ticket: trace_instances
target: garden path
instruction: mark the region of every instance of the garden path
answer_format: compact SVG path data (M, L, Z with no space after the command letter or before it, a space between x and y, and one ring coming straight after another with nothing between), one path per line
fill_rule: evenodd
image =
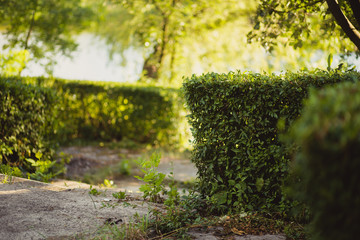
M77 182L65 180L59 180L52 183L46 183L15 177L8 179L6 175L0 174L0 240L54 240L97 239L113 239L105 234L108 224L113 224L119 227L124 223L128 223L136 212L139 216L143 216L147 214L149 205L155 205L150 203L142 201L139 194L133 193L128 195L126 201L118 201L111 194L120 190L115 188L98 189L102 193L96 197L89 194L89 185ZM188 230L189 235L198 240L208 240L225 239L217 236L218 229L195 229ZM237 235L227 236L226 239L243 240L286 240L286 237L282 235L265 235L261 236L245 235L239 236ZM7 178L8 183L3 182Z
M67 178L75 180L80 178L86 174L90 179L92 174L96 176L96 171L107 166L112 168L112 176L105 176L113 181L117 187L128 191L138 191L141 184L141 182L132 176L140 174L139 168L135 163L140 158L148 158L146 152L138 150L118 149L110 149L105 147L93 146L73 146L60 149L61 152L72 156L70 162L67 166ZM174 173L174 180L181 182L186 182L195 180L197 171L193 163L188 159L169 153L162 157L157 171L166 174ZM130 174L128 175L121 174L121 161L127 161Z
M142 201L141 195L137 192L141 182L130 176L115 177L113 180L117 186L113 188L96 187L100 194L95 196L89 194L90 185L74 181L59 179L50 183L46 183L20 178L13 178L0 174L0 240L21 239L30 239L34 240L41 239L51 240L70 239L99 239L99 232L104 231L107 223L119 225L130 221L136 213L140 216L147 215L149 206L154 204ZM133 160L141 157L144 153L121 149L113 150L102 147L85 146L87 147L70 147L61 149L64 153L72 155L72 160L68 166L67 178L75 178L90 173L98 174L94 170L109 166L114 169L123 159ZM196 177L196 170L190 160L169 155L165 155L162 159L158 169L159 172L168 173L173 170L175 180L182 181L190 181ZM191 229L187 232L195 239L201 240L224 239L217 236L217 229ZM230 239L239 240L286 240L284 235L270 235L258 236L246 235L242 236L234 235ZM112 194L124 190L129 191L125 200L116 200ZM133 173L136 173L136 168Z

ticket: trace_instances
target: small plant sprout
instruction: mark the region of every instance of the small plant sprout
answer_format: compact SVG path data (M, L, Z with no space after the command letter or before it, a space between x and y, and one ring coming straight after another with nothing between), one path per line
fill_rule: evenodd
M145 200L148 196L151 202L159 202L161 201L160 192L165 193L166 191L165 186L163 182L166 175L157 171L157 169L159 165L161 157L161 154L156 152L151 155L151 156L149 160L142 160L139 164L141 168L141 170L144 174L144 177L136 176L134 177L144 182L146 183L142 185L141 184L140 191L143 192L143 197Z
M118 191L120 192L114 193L113 192L112 196L117 199L122 200L126 198L126 191L122 192L123 191Z
M40 152L36 152L35 156L37 160L35 161L34 159L28 158L24 159L28 162L36 169L35 173L27 173L28 177L32 179L38 180L46 182L49 182L50 179L62 173L62 171L56 172L58 173L54 173L50 170L56 163L56 161L52 161L45 159L44 161L43 156L44 155Z
M8 165L2 164L0 164L0 173L4 174L4 177L1 183L6 183L11 184L13 181L13 176L16 176L20 177L22 175L20 169L16 167L12 167Z
M178 189L175 182L174 175L173 171L172 170L168 176L170 180L169 186L169 190L166 191L167 198L164 203L167 206L174 206L179 203L180 199L180 195L178 191Z
M95 187L94 189L92 185L90 185L90 188L89 195L97 196L101 194L102 192L97 190Z

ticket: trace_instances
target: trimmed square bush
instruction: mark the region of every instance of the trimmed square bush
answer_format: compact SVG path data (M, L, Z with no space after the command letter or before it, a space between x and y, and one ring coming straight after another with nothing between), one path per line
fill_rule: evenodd
M353 72L344 73L317 71L315 72L287 73L282 75L266 75L250 73L231 72L227 74L210 73L185 79L183 86L187 106L190 111L189 119L194 139L193 143L194 149L192 159L198 169L199 189L202 194L214 198L222 209L236 211L251 211L282 212L287 211L289 204L283 189L284 182L288 176L290 158L287 149L279 139L279 134L286 131L293 121L299 117L303 104L303 100L308 97L309 88L320 88L324 86L346 81L354 82L360 80L360 74Z

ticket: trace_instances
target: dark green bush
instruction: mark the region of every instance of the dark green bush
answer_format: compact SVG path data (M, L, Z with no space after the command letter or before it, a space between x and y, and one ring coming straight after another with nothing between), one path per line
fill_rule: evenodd
M333 88L327 88L312 94L307 102L301 117L292 127L291 138L296 145L300 147L296 155L296 172L301 181L296 188L300 200L305 200L313 215L314 239L324 240L357 239L360 235L359 225L360 221L360 99L360 84L345 83Z
M101 140L105 141L114 140L121 140L125 138L142 143L149 143L155 145L178 147L184 144L188 138L188 134L186 130L185 110L183 106L184 102L179 90L175 89L158 87L146 85L126 84L121 84L102 82L74 81L56 79L35 78L26 80L42 86L47 86L55 89L61 98L61 107L58 113L58 121L60 126L58 137L62 142L66 142L72 139Z
M31 178L48 180L52 176L49 170L58 170L53 160L56 143L66 143L73 139L96 140L121 140L125 138L142 143L172 147L182 147L188 138L185 116L184 102L179 90L152 86L78 81L70 81L57 79L37 78L0 77L0 159L3 164L20 167L23 172L29 173Z
M200 182L199 189L202 194L216 199L220 206L227 207L235 211L261 211L284 212L289 204L285 199L283 188L284 182L288 175L288 164L290 158L284 144L280 143L278 126L284 131L300 115L303 101L307 96L310 87L319 87L344 81L356 81L360 79L360 74L352 72L347 73L329 72L319 72L288 73L280 76L255 74L251 73L245 74L238 73L220 74L212 73L199 76L193 76L185 80L183 85L187 105L191 113L189 117L194 139L193 161L196 165Z
M56 128L53 124L54 112L54 107L56 103L56 99L55 95L51 90L24 84L20 82L17 78L0 77L0 163L20 168L24 172L34 172L36 168L26 159L32 159L39 160L41 155L41 160L45 160L53 159L54 151L56 144L53 140Z

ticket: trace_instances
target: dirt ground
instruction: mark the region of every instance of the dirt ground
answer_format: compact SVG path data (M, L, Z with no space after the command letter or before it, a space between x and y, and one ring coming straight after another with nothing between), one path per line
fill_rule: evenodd
M9 183L2 183L6 176L0 174L0 240L10 240L45 239L49 240L70 239L92 239L99 236L97 232L109 223L119 225L131 221L135 214L142 216L148 213L149 203L143 202L141 196L137 193L140 183L134 180L116 181L118 188L97 188L102 193L97 196L89 195L90 185L68 180L57 180L51 183L46 183L20 178L13 177ZM72 174L81 174L92 169L115 163L120 160L122 155L117 151L107 149L90 147L73 147L61 150L72 155L75 160L72 165L68 165L68 171ZM183 181L191 180L196 177L196 169L189 160L181 159L163 158L159 167L160 172L167 173L174 171L176 180ZM203 240L222 239L217 237L215 231L205 231L192 228L188 233L195 239ZM286 240L285 236L279 235L252 236L248 235L242 236L233 235L231 239L240 240ZM111 193L128 190L126 201L119 201L113 197Z
M87 173L95 172L93 170L110 165L116 167L116 163L118 163L125 159L134 162L144 154L138 151L132 151L125 149L109 149L104 147L92 146L86 146L82 147L76 146L61 148L60 151L73 157L71 161L67 166L67 172L66 177L70 179L75 179ZM193 163L188 159L171 156L163 156L158 167L158 171L167 175L173 172L175 180L182 182L195 180L197 171ZM136 172L128 176L123 176L117 179L118 178L111 179L118 188L136 193L142 183L132 176L140 173Z
M125 223L136 213L143 215L147 213L148 209L148 205L140 200L134 199L128 202L131 206L126 207L115 199L111 194L119 189L100 189L103 193L98 196L89 195L89 185L75 182L62 180L49 184L31 180L14 177L10 183L0 183L0 240L31 239L76 239L76 237L82 236L86 239L91 238L97 230L110 221ZM2 182L5 176L0 174L0 182Z
M26 179L13 177L10 183L0 183L0 240L25 240L29 239L33 240L42 239L52 240L69 239L92 239L100 236L96 234L107 224L111 223L119 225L133 220L136 213L140 216L147 214L150 205L140 199L138 194L132 193L131 198L125 202L120 202L112 196L112 193L120 191L117 189L98 189L103 193L98 196L89 195L89 185L72 181L59 180L49 184ZM223 239L215 236L216 229L204 232L203 230L196 229L192 229L188 232L194 239L203 240ZM272 235L256 236L247 235L243 236L231 236L235 240L286 240L285 236L279 235ZM0 174L0 182L3 182L5 176Z

